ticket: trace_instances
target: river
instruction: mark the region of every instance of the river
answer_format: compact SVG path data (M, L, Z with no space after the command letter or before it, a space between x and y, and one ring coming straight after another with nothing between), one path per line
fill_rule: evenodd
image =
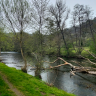
M70 93L76 94L78 96L96 96L96 77L95 75L83 74L80 73L80 74L70 77L70 72L66 72L70 70L71 69L67 67L69 66L63 66L61 67L57 70L41 70L40 73L41 76L43 81L50 83L54 83L54 86L58 88L66 91ZM16 52L1 52L1 58L2 58L4 63L8 66L11 67L15 67L17 69L21 69L22 66L24 66L24 64L21 54ZM37 63L35 58L33 57L29 58L27 58L28 62L28 66L29 64L32 65L28 67L27 73L31 75L35 76L35 70L31 70L31 66L35 67L36 62ZM92 65L85 60L71 59L65 59L69 61L67 62L72 62L74 60L75 62L79 62L81 65L85 66ZM46 56L42 58L44 59L42 60L51 62L53 61L57 58L56 57L52 57ZM44 62L43 65L43 67L47 67L51 64ZM60 61L53 64L53 66L56 65L63 63ZM67 71L64 71L65 70ZM90 78L92 79L89 79Z

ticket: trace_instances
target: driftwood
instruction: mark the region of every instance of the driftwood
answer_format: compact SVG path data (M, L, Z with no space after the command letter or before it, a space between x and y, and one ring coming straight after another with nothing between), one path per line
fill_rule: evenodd
M86 51L83 47L83 51L84 50L90 54L90 55L96 59L95 55L90 52L87 50Z
M71 70L70 73L74 75L75 75L75 72L79 72L91 74L96 74L96 68L86 67L81 66L80 64L75 62L77 65L79 65L79 66L75 66L72 64L59 57L54 61L53 62L43 61L41 62L46 62L52 64L56 62L57 60L61 60L65 63L55 66L49 66L49 68L40 68L43 69L48 69L46 70L50 69L54 69L62 66L68 65L71 66ZM80 57L87 60L92 64L96 65L96 63L93 62L87 58L84 57L80 55ZM87 50L85 50L84 48L82 49L86 51L92 56L96 59L95 55L94 55Z
M91 60L80 55L79 54L80 57L87 60L92 64L96 65L96 63L92 62ZM88 53L95 59L96 59L96 56L87 50L86 51L83 47L82 49L84 50ZM79 48L80 48L80 47L79 46Z
M96 65L96 63L92 62L91 60L80 55L82 58L87 60L92 64Z
M63 59L59 57L54 61L53 62L43 61L41 62L46 62L51 64L56 62L57 60L61 60L65 63L63 64L62 64L55 66L51 66L48 68L46 69L51 69L55 68L66 65L70 65L71 67L75 67L70 63L69 63Z
M59 57L53 62L51 62L45 61L46 62L51 63L51 64L56 62L57 60L61 60L65 63L63 64L62 64L55 66L51 66L48 68L44 68L47 69L52 69L56 68L67 65L71 66L71 71L69 72L73 75L75 75L76 72L86 73L91 74L96 74L96 68L88 67L84 67L79 64L78 65L80 66L75 66L70 63L69 63L63 59ZM90 63L95 64L93 62ZM85 59L84 56L83 58ZM88 59L87 58L87 60L88 60ZM75 63L76 63L76 62L75 61ZM43 61L43 62L44 62L44 61Z

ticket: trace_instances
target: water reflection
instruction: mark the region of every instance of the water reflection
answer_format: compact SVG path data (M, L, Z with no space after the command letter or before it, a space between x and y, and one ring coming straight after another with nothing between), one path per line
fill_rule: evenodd
M96 85L81 77L77 75L74 76L70 78L70 73L68 72L64 72L65 69L69 70L70 68L67 66L63 66L58 69L58 70L38 70L40 71L35 70L31 70L31 68L33 67L29 66L28 67L27 73L34 76L37 75L41 75L43 81L50 83L54 83L54 87L55 86L59 88L68 92L76 94L78 96L96 96ZM24 64L21 54L13 52L3 52L2 51L1 56L3 60L3 62L7 63L5 64L11 67L15 67L17 69L21 69L21 68ZM28 60L28 64L29 64L35 67L36 62L37 63L35 58L33 57L26 59ZM55 57L50 57L46 56L42 59L45 61L49 61L52 62L57 58ZM91 78L89 77L93 78L94 82L96 82L95 79L96 81L96 77L92 75L84 74L79 74L82 75L84 77L86 76L87 78ZM67 61L72 62L72 61L79 62L81 63L79 64L87 65L83 62L87 62L83 60L81 61L76 60L78 59L71 59ZM49 67L50 64L46 62L44 62L43 65L43 67ZM59 61L54 64L52 64L52 66L59 65L57 64L62 64L62 61ZM88 65L90 64L88 63L87 63ZM57 71L60 70L62 71Z

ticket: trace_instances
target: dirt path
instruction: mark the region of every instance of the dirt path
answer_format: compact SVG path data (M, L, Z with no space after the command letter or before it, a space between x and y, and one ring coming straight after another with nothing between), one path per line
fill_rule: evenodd
M5 76L1 71L0 73L2 78L5 82L5 84L6 82L10 89L11 90L18 96L26 96L16 88L12 83L8 81L7 76Z

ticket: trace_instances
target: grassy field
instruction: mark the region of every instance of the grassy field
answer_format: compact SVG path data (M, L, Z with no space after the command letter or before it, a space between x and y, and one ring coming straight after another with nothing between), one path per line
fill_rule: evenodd
M0 63L0 72L4 74L6 76L7 76L8 81L9 81L19 90L26 96L76 96L72 94L70 94L62 90L60 90L54 87L50 87L45 84L42 80L39 80L32 76L22 72L22 71L14 69L16 68L11 68L2 63ZM6 85L4 81L1 77L2 77L0 73L0 96L15 96L9 88L8 85Z

